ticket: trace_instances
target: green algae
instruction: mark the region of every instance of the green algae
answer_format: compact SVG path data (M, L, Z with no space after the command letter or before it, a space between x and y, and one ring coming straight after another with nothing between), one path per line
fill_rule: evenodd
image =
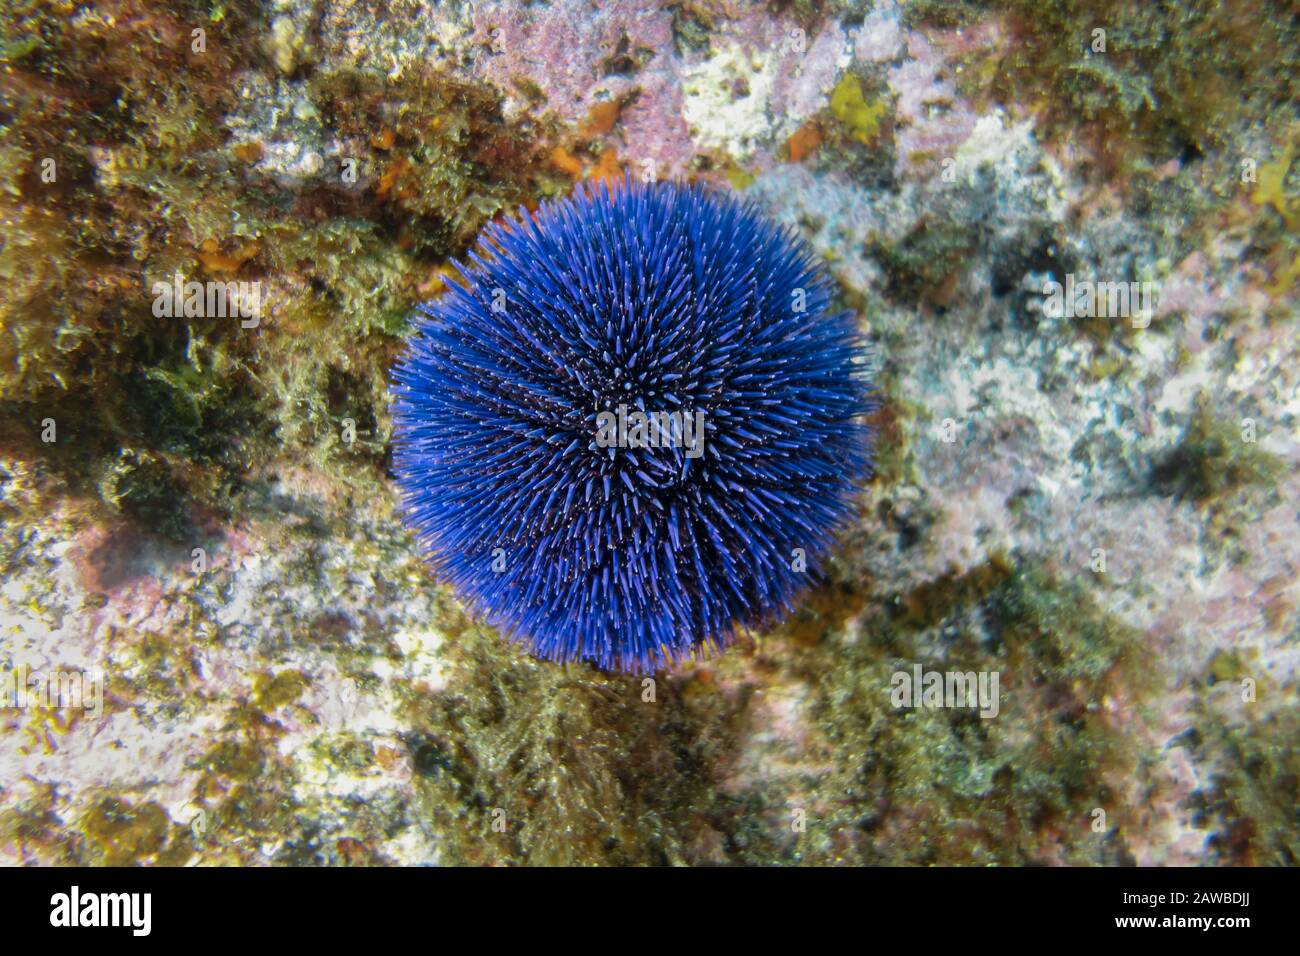
M951 285L960 275L976 244L978 232L972 224L958 220L933 219L921 221L900 240L892 243L877 239L871 250L887 273L889 294L904 302L928 302L941 305L950 293Z
M950 29L971 26L987 15L989 6L976 0L908 0L903 9L903 22L912 27L933 26Z
M134 805L120 799L108 797L91 806L81 820L81 831L93 845L103 865L118 866L135 863L160 854L166 845L170 828L168 817L162 807L152 801Z
M364 144L354 157L364 177L358 184L329 169L298 195L256 174L257 142L232 149L223 141L223 119L240 106L227 81L243 37L261 21L237 5L205 25L210 50L192 58L183 44L159 44L157 34L189 36L190 25L176 14L141 3L139 18L116 28L92 12L71 26L66 10L12 3L0 5L0 34L40 39L8 54L18 81L6 87L4 107L23 121L0 126L0 150L11 172L0 205L10 229L0 260L8 294L0 305L0 436L54 467L72 487L98 494L111 512L174 539L192 536L190 513L200 508L228 514L257 463L294 452L321 469L339 469L362 483L380 480L387 454L385 370L407 328L405 317L438 262L464 251L486 221L549 188L540 184L539 131L503 121L497 92L425 70L395 82L366 74L313 72L306 89L316 116L342 142ZM175 276L261 282L265 309L258 328L216 318L159 318L151 314L152 284ZM42 443L40 422L56 420L61 441ZM42 179L47 160L55 172L53 182Z
M1177 443L1157 457L1152 467L1150 478L1152 488L1158 493L1204 506L1220 500L1239 488L1254 484L1268 484L1282 473L1285 464L1275 456L1259 448L1257 443L1244 440L1242 427L1214 417L1203 402L1197 409Z
M1282 3L1223 4L1213 0L1195 0L1169 5L1130 0L994 0L988 3L945 4L944 25L967 24L990 10L1003 16L1015 39L989 71L969 63L962 92L979 98L981 81L991 77L988 89L1004 103L1038 103L1050 128L1092 136L1112 168L1132 171L1147 163L1233 144L1256 118L1266 124L1282 121L1298 98L1296 59L1300 44L1294 19ZM909 4L909 15L932 20L938 5L926 1Z
M808 609L766 635L752 635L701 671L657 676L653 702L642 679L531 660L502 638L475 627L448 603L443 616L445 688L402 683L405 759L414 777L415 804L369 806L351 796L311 803L301 798L301 773L277 745L309 677L294 669L254 674L247 699L232 706L210 750L192 769L200 774L191 803L204 822L193 834L170 828L161 848L154 814L123 811L89 816L97 837L68 850L78 858L147 862L189 854L205 863L383 864L376 842L395 827L420 827L445 863L834 864L1124 863L1126 803L1114 789L1149 760L1137 739L1120 734L1108 716L1112 706L1141 708L1159 682L1138 636L1106 614L1079 586L1049 576L1028 559L995 553L987 563L894 592L876 590L847 561L832 561L829 579L809 596ZM990 722L962 710L895 710L889 702L890 675L915 663L937 668L1001 673L1001 714ZM799 701L809 749L792 774L754 780L733 776L750 734L765 734L758 700L776 691ZM374 773L376 744L364 735L336 733L320 736L312 748L331 773ZM1240 773L1205 795L1207 834L1266 771L1246 758ZM1 821L0 835L57 848L58 824L33 804ZM1272 833L1285 784L1266 804L1248 809ZM345 654L390 653L382 629ZM305 625L293 640L329 639L318 627ZM807 812L807 831L790 832L792 810ZM1097 809L1108 814L1104 833L1091 829ZM122 827L121 838L104 836L113 822ZM322 574L308 562L299 574Z
M1249 709L1257 705L1244 705L1250 718L1244 722L1230 721L1210 711L1202 699L1200 721L1184 740L1185 747L1209 761L1214 768L1209 780L1191 796L1196 826L1208 832L1206 844L1216 863L1237 866L1295 866L1300 860L1300 826L1295 815L1300 799L1300 721L1293 706L1277 709L1265 715L1252 717Z
M832 580L810 592L782 626L771 636L776 639L787 639L804 646L814 646L842 627L849 618L862 611L866 604L866 598L852 581Z
M669 7L672 14L672 30L674 45L679 55L686 55L693 52L707 53L710 48L710 35L714 27L712 15L703 4L675 3Z
M562 667L521 656L508 642L464 622L454 631L455 694L432 698L413 687L406 706L413 731L409 739L423 818L436 830L451 863L469 864L522 862L536 865L681 864L695 861L699 846L708 844L716 832L712 804L722 759L733 739L743 700L716 694L690 694L681 679L657 675L652 701L643 678L602 674L585 666Z
M756 641L754 666L777 680L803 687L826 767L794 778L720 788L738 732L753 719L751 691L721 698L702 675L658 677L655 704L642 702L642 680L518 658L507 643L466 623L450 627L456 647L455 693L442 699L413 689L408 702L411 753L422 811L454 862L609 863L1033 863L1047 833L1063 859L1078 863L1124 861L1119 797L1106 781L1120 779L1141 763L1140 747L1113 727L1105 713L1110 697L1138 697L1153 686L1141 663L1139 637L1098 609L1080 588L1050 579L1027 563L1001 556L972 571L935 580L918 591L870 599L845 565L809 597L808 610ZM889 701L890 675L909 661L1003 673L1002 716L989 722L963 711L895 711ZM733 651L715 663L733 687L746 652ZM808 832L794 835L784 823L793 808L808 808ZM1095 809L1106 809L1114 823L1101 835L1090 827ZM860 615L863 638L845 645L845 628ZM955 632L942 659L935 658L935 635Z
M1048 841L1066 862L1094 863L1123 860L1119 833L1096 834L1090 826L1094 809L1106 809L1114 821L1119 799L1106 780L1138 765L1137 747L1107 722L1102 704L1108 695L1138 694L1150 680L1136 664L1138 637L1106 616L1078 588L1050 579L1030 566L1002 558L960 575L949 576L896 599L894 619L869 618L862 628L874 637L841 650L840 660L819 679L816 713L841 756L821 791L836 794L836 807L822 828L814 860L897 864L1020 864L1045 861L1034 854ZM926 668L1000 672L1003 702L998 720L984 721L964 710L893 710L889 698L890 674L924 657ZM935 631L948 635L941 660L932 642Z
M55 865L80 865L85 858L82 841L65 825L63 819L53 808L56 801L51 785L38 785L36 795L9 806L0 813L0 846L12 847L22 860L30 853L39 853L41 859Z
M289 760L277 751L275 743L283 734L283 727L260 707L248 701L230 709L222 736L202 757L195 768L200 772L191 802L203 821L197 849L207 863L246 863L257 858L261 844L281 845L282 862L304 862L297 855L304 850L306 822L300 818L301 802L293 796L296 777Z
M54 809L55 795L47 789L39 789L36 796L0 815L0 845L12 845L22 853L39 848L44 862L78 866L185 865L195 853L190 829L172 822L162 807L154 801L132 800L122 796L104 795L95 799L70 828Z
M298 699L309 685L309 679L299 671L289 670L270 675L266 674L258 674L253 683L253 703L264 710L274 710L292 703Z
M114 507L119 514L141 527L170 540L180 542L192 540L198 532L191 518L189 496L166 462L149 454L123 449L116 460L112 462L100 482L100 493L104 501Z

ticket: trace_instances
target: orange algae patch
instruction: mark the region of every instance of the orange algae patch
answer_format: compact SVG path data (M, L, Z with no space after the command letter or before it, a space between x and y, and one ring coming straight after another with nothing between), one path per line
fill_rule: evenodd
M614 181L622 176L622 165L618 158L617 152L612 146L605 149L594 164L586 164L562 146L556 146L552 151L550 157L551 163L563 172L575 178L583 176L591 181Z
M417 286L417 290L422 296L433 297L441 294L446 291L451 280L460 275L449 262L440 265L433 270L426 281Z
M232 254L223 253L215 240L207 239L201 245L196 255L204 267L210 272L228 273L236 271L242 264L255 256L258 251L257 243L248 243L242 246Z
M809 121L787 139L787 148L790 162L798 163L818 149L822 142L821 130L815 121Z
M383 198L387 196L399 177L411 167L408 160L404 158L398 158L385 172L378 181L376 188L377 197Z
M581 162L562 146L557 146L551 151L550 160L554 166L567 174L576 177L582 173L583 167Z
M605 150L601 155L598 162L588 173L588 179L595 181L605 181L612 182L622 176L622 166L618 159L616 150L611 147Z
M612 130L621 113L621 105L615 101L607 101L594 105L589 113L582 130L584 136L589 137L604 136Z
M248 142L236 146L232 151L236 158L242 162L251 164L257 162L262 158L264 151L260 143L254 142Z

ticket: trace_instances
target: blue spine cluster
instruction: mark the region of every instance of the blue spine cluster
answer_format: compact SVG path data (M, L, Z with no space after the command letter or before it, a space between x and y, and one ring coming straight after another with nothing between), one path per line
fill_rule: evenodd
M857 487L870 469L869 436L863 417L871 402L852 314L831 312L831 286L800 239L764 219L752 205L702 187L625 182L579 191L513 223L490 225L445 295L418 308L414 339L394 372L394 464L406 516L441 575L481 617L540 656L558 661L585 659L608 669L645 672L725 643L737 626L762 627L786 613L851 513ZM625 420L637 412L691 415L704 429L695 442L627 440ZM619 416L618 441L597 441L602 426Z

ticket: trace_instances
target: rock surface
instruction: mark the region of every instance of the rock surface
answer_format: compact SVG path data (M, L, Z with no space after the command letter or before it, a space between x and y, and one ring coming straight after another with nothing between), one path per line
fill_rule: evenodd
M4 115L0 312L0 702L0 862L193 864L727 863L1296 864L1300 754L1300 369L1297 322L1296 26L1280 4L1208 15L1199 2L1153 10L1134 0L1101 15L1092 3L744 3L562 0L530 4L265 0L188 21L162 3L105 0L83 9L1 4ZM623 172L655 178L692 177L742 192L823 255L871 340L880 396L877 475L862 492L861 519L799 611L770 633L742 635L728 652L647 680L537 662L477 625L434 578L400 520L389 474L386 369L400 350L410 307L439 292L449 267L489 219ZM897 706L896 688L921 671L997 676L996 716L971 707ZM257 316L159 314L156 284L260 282ZM1107 283L1099 299L1054 310L1049 284ZM1214 100L1213 71L1242 77L1231 102ZM1078 34L1045 43L1060 22Z

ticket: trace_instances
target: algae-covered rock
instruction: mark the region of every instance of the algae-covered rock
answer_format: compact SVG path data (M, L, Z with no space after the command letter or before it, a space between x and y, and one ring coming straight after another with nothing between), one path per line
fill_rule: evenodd
M0 862L19 864L173 865L1296 864L1297 622L1300 609L1300 386L1296 19L1285 2L1017 0L736 3L262 0L209 4L0 1ZM673 669L636 677L541 661L483 624L442 580L405 523L392 469L391 371L412 334L411 310L446 291L488 223L528 220L544 201L621 176L696 181L734 192L810 246L860 330L874 395L875 468L829 561L783 620Z

